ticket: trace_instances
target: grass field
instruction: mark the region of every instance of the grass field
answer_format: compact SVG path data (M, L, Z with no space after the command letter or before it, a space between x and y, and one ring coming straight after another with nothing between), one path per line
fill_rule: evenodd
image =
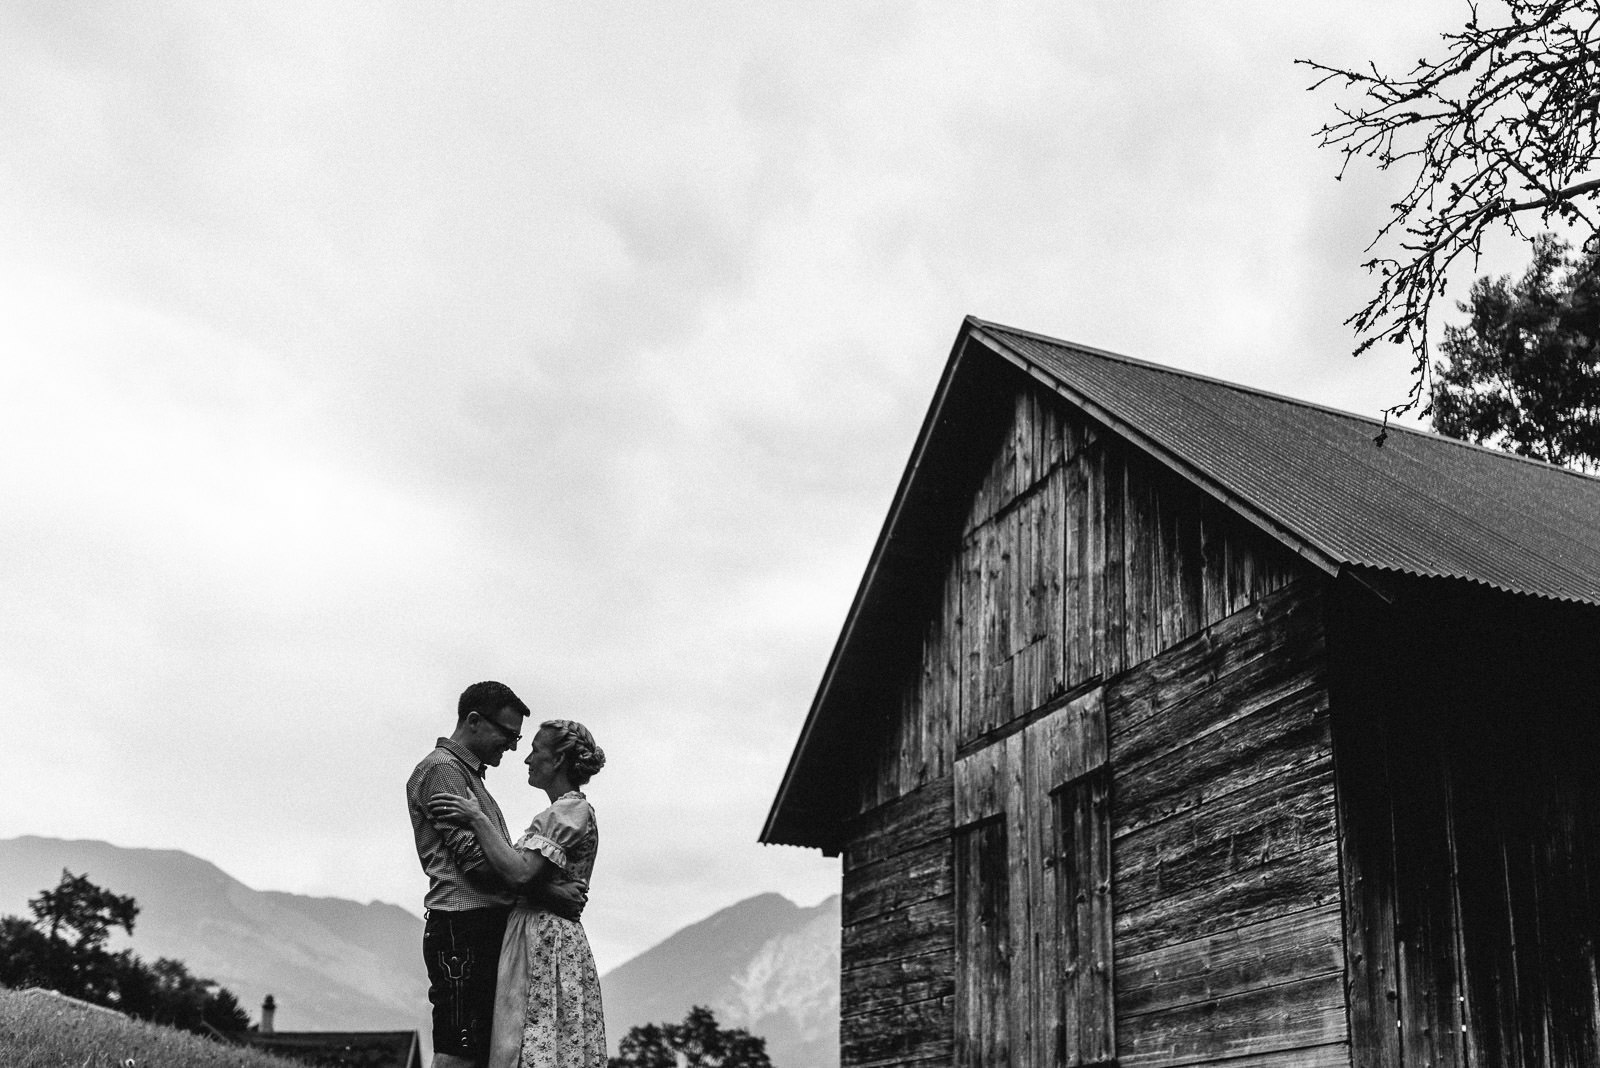
M8 1068L305 1068L298 1063L240 1047L229 1046L190 1034L126 1018L120 1014L40 991L19 992L0 987L0 1064Z

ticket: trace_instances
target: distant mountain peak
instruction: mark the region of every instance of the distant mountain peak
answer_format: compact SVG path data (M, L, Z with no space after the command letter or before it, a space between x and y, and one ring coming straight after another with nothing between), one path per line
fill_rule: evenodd
M634 1025L680 1021L696 1003L711 1008L723 1026L739 1027L767 1040L773 1062L786 1068L836 1068L838 1061L839 964L839 896L805 909L778 893L765 893L735 903L684 929L602 976L608 1038L613 1045Z

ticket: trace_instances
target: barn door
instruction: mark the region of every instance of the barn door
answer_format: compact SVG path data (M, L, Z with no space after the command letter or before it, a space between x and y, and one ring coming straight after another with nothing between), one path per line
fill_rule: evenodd
M1010 1064L1011 1068L1062 1068L1108 1062L1115 1052L1112 997L1109 787L1102 694L1097 690L959 758L955 767L956 983L956 1059L961 1068Z

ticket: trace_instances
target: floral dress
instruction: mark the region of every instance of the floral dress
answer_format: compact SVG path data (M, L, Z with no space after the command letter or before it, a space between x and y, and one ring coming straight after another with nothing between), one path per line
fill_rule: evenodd
M489 1068L605 1068L607 1060L600 988L591 949L581 923L558 917L524 899L513 909L505 933L499 965ZM581 792L571 791L537 815L515 847L541 853L569 877L588 884L597 852L598 834L593 808Z

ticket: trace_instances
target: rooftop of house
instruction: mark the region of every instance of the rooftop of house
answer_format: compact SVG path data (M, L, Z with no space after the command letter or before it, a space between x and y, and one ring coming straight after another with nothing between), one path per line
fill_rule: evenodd
M877 635L904 624L904 594L929 559L967 483L947 472L968 462L983 422L995 418L994 398L1024 375L1217 500L1329 576L1350 575L1381 586L1386 575L1455 580L1549 601L1600 606L1600 478L1494 450L1301 401L968 317L963 323L763 831L761 841L815 845L817 836L784 829L806 823L811 800L793 790L806 762L827 747L834 711L873 658L861 650Z
M253 1032L237 1036L254 1047L293 1058L315 1058L315 1063L360 1065L364 1068L420 1068L421 1054L418 1034L414 1031L374 1032L274 1032Z

